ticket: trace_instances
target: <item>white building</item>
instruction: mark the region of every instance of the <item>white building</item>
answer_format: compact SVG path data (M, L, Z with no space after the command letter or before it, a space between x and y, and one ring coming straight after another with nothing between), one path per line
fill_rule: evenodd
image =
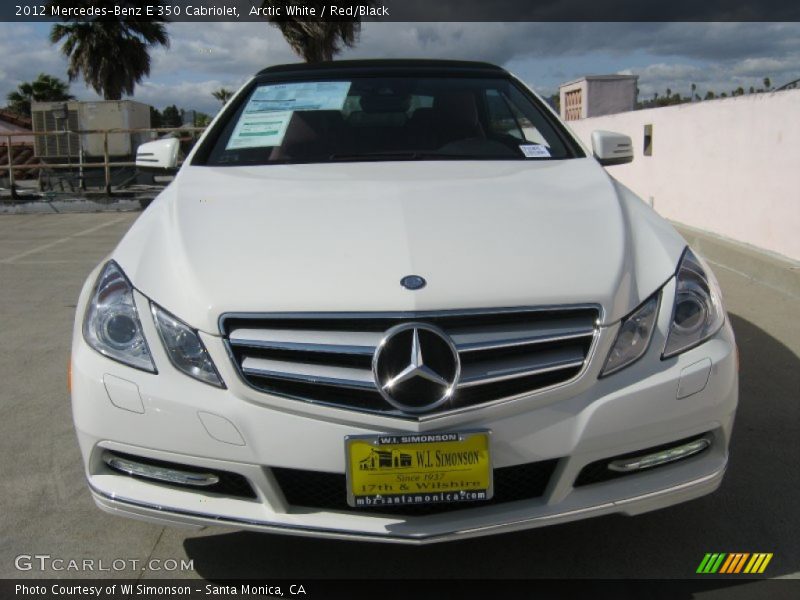
M563 120L569 121L600 116L634 110L638 92L637 84L638 80L638 75L615 75L602 75L586 76L559 86L560 104L560 114Z

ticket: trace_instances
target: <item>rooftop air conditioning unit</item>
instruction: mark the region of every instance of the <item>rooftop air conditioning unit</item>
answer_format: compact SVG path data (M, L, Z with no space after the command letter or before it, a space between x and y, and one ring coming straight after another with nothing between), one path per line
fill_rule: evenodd
M32 124L34 132L66 132L57 134L53 133L34 136L34 146L35 156L42 158L78 157L80 152L80 142L77 134L67 132L79 130L79 121L76 103L72 102L44 102L32 104Z
M67 102L32 102L33 132L53 132L35 137L35 156L45 159L78 159L82 152L83 158L90 161L103 158L105 142L103 133L75 133L81 131L128 129L145 129L150 127L150 105L128 100L117 101ZM127 132L108 134L108 152L110 157L132 157L138 144L151 140L150 132Z

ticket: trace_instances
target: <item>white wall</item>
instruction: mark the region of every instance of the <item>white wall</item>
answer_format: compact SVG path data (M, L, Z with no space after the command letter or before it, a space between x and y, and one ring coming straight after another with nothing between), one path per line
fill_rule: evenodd
M607 168L609 173L653 205L658 212L669 219L756 246L800 261L800 89L629 112L569 122L570 126L589 148L591 131L601 129L620 132L632 136L635 154L634 163ZM643 156L644 124L653 125L653 156Z

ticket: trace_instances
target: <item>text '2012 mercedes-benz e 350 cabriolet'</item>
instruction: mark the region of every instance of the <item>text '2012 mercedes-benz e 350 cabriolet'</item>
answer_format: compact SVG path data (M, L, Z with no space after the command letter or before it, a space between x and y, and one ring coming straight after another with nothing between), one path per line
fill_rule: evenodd
M537 95L503 69L488 64L445 61L357 61L269 67L245 84L215 119L167 187L88 278L78 303L71 363L74 420L92 496L110 513L190 526L221 524L255 530L336 538L423 543L512 531L613 513L634 515L699 497L717 489L725 470L738 390L735 340L712 271L668 223L602 168L632 160L630 137L596 131L587 150ZM175 157L168 139L139 147L143 159L161 167L160 153Z

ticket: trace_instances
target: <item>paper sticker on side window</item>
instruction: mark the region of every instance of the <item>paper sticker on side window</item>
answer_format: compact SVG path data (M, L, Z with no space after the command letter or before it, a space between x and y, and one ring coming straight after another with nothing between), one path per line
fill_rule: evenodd
M524 144L519 146L522 152L526 158L547 158L551 156L549 148L543 145L535 144Z

